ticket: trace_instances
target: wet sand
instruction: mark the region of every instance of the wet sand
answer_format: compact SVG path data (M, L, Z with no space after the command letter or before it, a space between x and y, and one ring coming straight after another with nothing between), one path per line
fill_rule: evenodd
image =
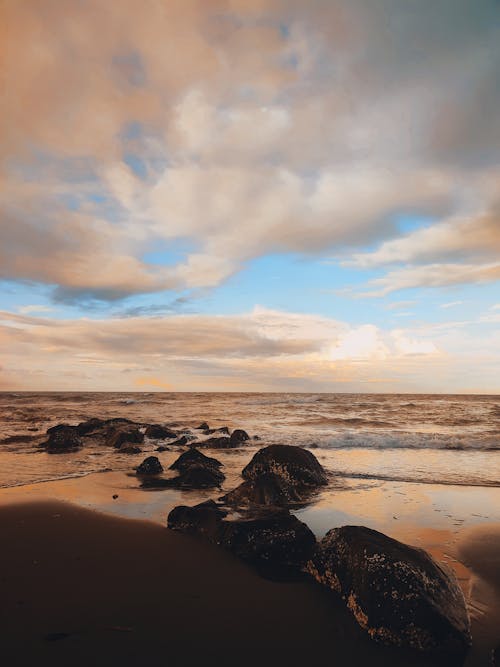
M278 583L266 581L228 554L205 543L166 530L166 515L175 504L192 504L221 494L178 490L142 491L134 474L108 472L78 478L0 489L0 525L2 529L0 622L5 631L7 665L143 665L254 664L323 665L327 662L340 665L427 665L431 662L382 648L367 639L338 600L312 583ZM348 524L368 525L405 542L426 548L437 560L454 568L468 601L472 622L473 644L465 667L490 667L491 650L500 643L500 591L498 579L500 551L500 524L495 522L498 489L488 489L391 483L360 483L326 490L297 514L320 537L329 527ZM240 463L232 470L227 459L230 485L238 484ZM68 635L52 641L43 637L60 633ZM178 456L176 452L166 453L164 463Z
M2 630L2 663L11 667L39 665L132 666L166 665L184 667L200 665L344 665L416 666L433 664L400 651L381 648L366 638L339 601L323 589L310 582L278 583L262 579L252 570L216 547L171 531L153 522L121 519L61 502L38 501L4 505L0 510L0 525L2 529L0 619Z

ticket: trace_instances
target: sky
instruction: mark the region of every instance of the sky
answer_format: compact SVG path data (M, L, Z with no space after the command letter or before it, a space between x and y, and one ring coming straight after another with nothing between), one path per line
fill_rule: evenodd
M496 0L58 0L5 0L1 3L0 238L0 390L406 392L499 393L500 387L500 6Z

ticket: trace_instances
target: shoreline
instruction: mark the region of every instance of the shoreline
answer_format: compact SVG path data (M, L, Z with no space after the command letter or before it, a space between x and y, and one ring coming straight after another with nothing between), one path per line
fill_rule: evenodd
M191 537L177 534L149 521L136 521L113 517L62 502L27 502L0 507L0 523L11 547L0 554L0 567L4 574L0 618L5 635L1 652L10 667L27 667L31 665L155 665L162 661L175 666L213 665L322 665L329 655L341 664L422 667L433 663L405 651L380 647L367 638L341 603L335 597L312 582L279 583L265 579L221 549Z
M476 544L476 531L493 535L488 544L494 558L500 558L500 523L489 520L469 526L453 525L453 521L431 504L418 497L419 485L409 484L403 493L399 484L386 484L340 489L293 512L319 535L335 525L358 524L376 528L406 543L425 548L440 562L453 568L469 602L473 627L473 647L465 663L466 667L490 666L489 653L500 641L497 629L500 616L500 588L497 582L485 582L481 568L477 566L484 553L480 546L468 551L468 558L463 557L464 544ZM39 515L39 508L55 503L72 512L86 512L88 528L100 521L123 522L129 526L128 530L141 532L146 525L164 535L171 535L166 526L166 516L172 507L179 504L192 505L208 496L216 497L219 492L146 491L138 488L135 475L118 472L107 472L25 486L0 489L0 518L12 512L27 512L26 522L34 514ZM17 525L17 531L8 542L17 550L28 538L25 527ZM439 527L426 526L424 511L448 523ZM153 556L138 567L145 572L156 572L157 556ZM389 507L391 512L408 511L407 518L383 517L383 507ZM206 553L200 542L184 536L176 536L194 545L197 552ZM443 492L450 494L450 488L434 489L444 506ZM339 623L337 606L329 619L332 625ZM450 505L465 491L459 488L450 497ZM225 590L227 585L240 587L220 578L220 591ZM377 664L368 654L359 664ZM392 665L392 648L382 664ZM224 561L228 559L249 570L223 551ZM89 534L89 542L98 544L100 538ZM52 554L56 555L61 546L51 545ZM175 597L166 593L171 599L166 605L176 605ZM241 601L232 600L231 604L237 609ZM157 575L166 576L161 566ZM484 498L480 495L477 503L484 504ZM38 548L36 543L23 549ZM380 648L369 642L375 652ZM106 543L106 551L115 546Z

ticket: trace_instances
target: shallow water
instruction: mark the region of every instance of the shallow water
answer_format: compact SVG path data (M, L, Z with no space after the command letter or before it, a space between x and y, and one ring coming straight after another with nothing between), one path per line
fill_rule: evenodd
M126 470L130 463L129 457L100 448L89 446L72 456L49 456L35 449L49 426L63 422L74 424L91 417L124 417L143 422L175 422L182 426L193 427L206 420L212 426L240 427L261 438L259 446L273 443L294 444L314 448L319 457L335 453L332 468L336 475L349 478L483 486L500 486L500 396L331 394L145 393L49 393L0 393L0 486L8 486L95 472L109 468ZM22 440L14 442L8 440L13 437Z

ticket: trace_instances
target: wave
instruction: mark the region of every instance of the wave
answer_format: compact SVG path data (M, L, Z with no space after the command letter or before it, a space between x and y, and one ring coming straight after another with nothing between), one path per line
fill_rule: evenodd
M394 423L386 421L372 419L368 419L360 417L332 417L320 416L315 418L300 420L300 425L311 426L315 425L350 426L364 426L386 428L393 428L397 427Z
M360 473L345 471L343 472L331 472L330 476L334 477L356 479L403 482L408 483L454 486L490 487L495 488L500 487L500 480L472 479L455 478L432 477L405 475L389 475L365 473Z

